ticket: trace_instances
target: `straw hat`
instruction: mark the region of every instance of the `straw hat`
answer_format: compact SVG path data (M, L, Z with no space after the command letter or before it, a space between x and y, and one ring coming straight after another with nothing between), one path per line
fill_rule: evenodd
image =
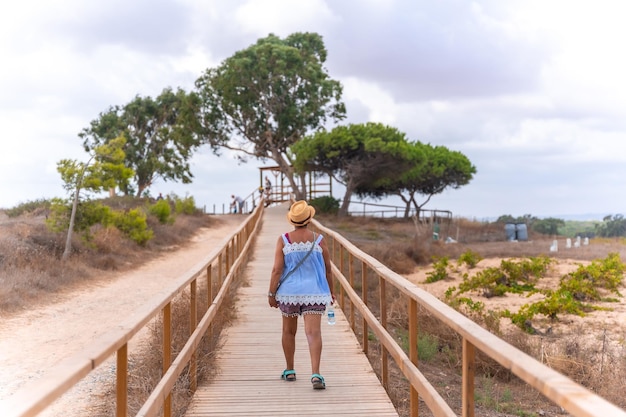
M313 206L308 205L306 201L302 200L297 201L291 206L287 216L288 221L293 225L297 227L300 226L304 226L308 224L315 214L315 210Z

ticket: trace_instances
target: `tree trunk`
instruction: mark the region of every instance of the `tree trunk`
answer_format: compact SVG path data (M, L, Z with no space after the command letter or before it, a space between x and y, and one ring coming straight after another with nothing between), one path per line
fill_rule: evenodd
M78 202L79 200L80 186L77 185L74 197L68 230L66 239L65 248L62 257L63 261L67 260L71 252L72 248L71 239L72 241L72 236L77 208Z
M353 193L353 188L349 185L346 186L346 191L340 208L338 214L339 217L344 217L348 215L348 211L351 198L351 196Z
M297 194L301 195L299 199L306 199L307 193L306 176L306 172L304 175L300 177L301 181L301 188L297 190Z
M272 151L272 159L277 163L280 168L281 172L285 175L292 189L292 191L295 195L296 200L300 200L305 199L306 195L306 186L304 182L306 178L302 177L303 185L302 191L298 186L293 168L289 161L286 161L282 155L276 151Z

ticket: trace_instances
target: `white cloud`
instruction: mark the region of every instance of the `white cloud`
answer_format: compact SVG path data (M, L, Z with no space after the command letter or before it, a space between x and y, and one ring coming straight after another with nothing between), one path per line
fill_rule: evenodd
M374 83L369 82L350 77L343 80L344 92L344 99L360 103L364 107L368 109L368 120L374 121L380 123L392 125L396 122L397 116L397 107L392 96L380 86Z
M335 18L331 10L323 0L300 0L296 2L288 0L249 0L238 8L235 13L235 20L245 33L252 34L259 37L264 37L271 32L282 37L294 32L302 32L320 30L328 22L332 22Z
M0 18L0 48L4 53L0 72L0 176L2 180L1 208L29 199L65 195L54 167L59 159L84 157L78 133L110 105L123 105L137 94L155 96L166 87L190 89L203 71L272 32L283 38L295 31L314 31L322 34L328 54L327 67L331 77L342 81L348 113L347 123L373 121L394 125L412 139L444 146L463 152L477 166L477 176L468 186L436 196L427 206L479 217L503 214L623 213L626 200L620 192L626 184L626 83L622 82L626 61L620 52L626 29L621 21L626 5L617 0L586 2L527 0L445 0L434 2L423 0L365 1L211 0L121 1L102 2L26 0L7 4ZM205 148L191 161L196 180L193 185L159 184L152 192L192 193L202 205L227 203L231 193L245 194L258 186L258 160L240 166L229 156L216 157Z

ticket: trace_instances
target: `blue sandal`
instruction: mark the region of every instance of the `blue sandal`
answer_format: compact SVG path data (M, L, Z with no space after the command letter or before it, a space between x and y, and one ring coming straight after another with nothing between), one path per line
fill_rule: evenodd
M296 379L296 374L295 370L289 370L285 369L282 374L280 378L286 381L295 381Z
M311 378L311 382L313 386L313 389L319 390L321 389L325 389L325 382L323 377L319 374L312 374Z

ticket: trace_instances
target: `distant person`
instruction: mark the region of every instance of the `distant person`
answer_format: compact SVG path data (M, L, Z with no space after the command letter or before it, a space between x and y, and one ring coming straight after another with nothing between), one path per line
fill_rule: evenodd
M268 200L271 194L272 184L268 177L266 175L265 180L265 195Z
M335 298L333 290L329 251L324 237L311 231L306 228L316 212L314 208L302 200L294 203L287 214L288 221L294 226L294 230L280 236L276 243L274 264L271 275L268 296L269 306L280 309L282 316L282 346L287 366L280 377L286 381L296 381L296 372L294 368L295 340L299 315L303 317L311 361L311 382L314 389L325 389L325 379L320 373L320 366L322 349L321 318L328 304L332 304Z
M231 195L232 201L230 206L234 214L235 213L243 213L243 200L240 196Z
M158 201L163 200L162 192L161 194L160 192L156 200Z

